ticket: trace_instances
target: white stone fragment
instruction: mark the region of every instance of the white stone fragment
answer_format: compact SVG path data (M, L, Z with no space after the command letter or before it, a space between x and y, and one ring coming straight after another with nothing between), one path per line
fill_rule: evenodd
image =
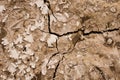
M54 59L50 61L49 64L49 65L53 65L59 61L58 59Z
M83 56L82 55L79 54L75 57L79 58Z
M36 66L36 63L34 62L30 62L30 66L33 68L37 67Z
M26 72L30 72L31 68L29 66L26 70Z
M76 25L79 26L80 24L79 20L78 22L77 20Z
M12 41L10 44L9 42L9 46L8 44L9 48L8 52L12 51L11 50L12 47L13 49L14 43Z
M72 35L68 35L69 40L72 40Z
M44 17L41 17L41 21L40 19L36 24L36 26L39 26L42 31L44 29L45 21Z
M30 44L26 44L25 47L28 48L32 45Z
M24 42L23 41L23 39L21 35L18 35L18 38L13 42L16 44Z
M50 35L50 36L47 41L48 46L51 47L53 46L51 45L55 42L57 42L55 41L59 38L55 35Z
M5 22L7 20L8 16L7 14L3 19L2 22Z
M17 9L21 7L15 5L13 8L13 9Z
M27 19L31 16L27 13L24 18L25 19Z
M47 36L47 35L48 34L44 33L43 33L41 38L40 36L40 41L45 41L45 40Z
M48 69L54 69L55 67L55 65L52 65L48 66Z
M51 25L52 23L57 21L55 17L52 15L50 15L50 21Z
M20 57L23 61L24 60L29 56L25 54L21 54L23 55L20 55Z
M27 64L28 62L28 58L23 60L22 60L24 64Z
M58 21L65 22L67 21L67 17L64 15L60 13L56 13L54 14Z
M33 31L38 28L37 26L33 25L30 27L31 32L32 31Z
M107 44L112 44L113 41L110 37L107 41Z
M30 75L25 75L25 80L30 80L34 77Z
M35 61L36 62L38 62L39 58L38 56L34 57L36 58Z
M44 2L43 0L36 0L35 3L37 6L38 7L39 7L43 6Z
M48 69L55 68L55 64L60 60L54 59L50 61L48 65Z
M44 20L45 22L44 18L40 17L42 18L38 21L35 21L35 25L30 25L30 30L33 31L38 28L40 28L42 31L44 28Z
M68 19L70 17L68 13L66 12L64 12L64 14Z
M8 71L12 74L16 71L16 67L18 67L13 63L11 63L8 67Z
M30 34L30 26L31 28L30 24L25 30L26 34Z
M22 61L21 60L17 60L17 62L15 64L17 65L22 63Z
M4 5L0 5L0 12L3 12L3 10L6 10Z
M15 49L11 49L10 52L10 57L16 59L20 58L19 57L20 52Z
M47 71L47 66L46 68L48 61L47 57L45 60L44 58L44 62L41 67L42 71L41 71L43 75L46 75Z
M105 38L108 34L107 33L103 33L103 35Z
M45 5L43 0L42 0L38 0L34 3L38 6L36 7L40 7L40 9L42 12L42 14L47 14L49 10L48 6L46 4Z
M18 44L17 47L22 48L23 48L23 45Z
M19 73L23 73L21 72L25 73L25 69L27 66L23 64L22 65L18 65L20 66L18 67L20 71L19 72Z
M25 70L19 70L19 72L17 72L18 75L23 76L27 73L26 72Z
M2 42L0 42L4 45L8 45L9 43L7 39L6 38L2 38Z
M30 49L29 48L25 50L27 51L23 52L27 55L34 55L34 52Z
M41 7L42 14L48 14L49 10L48 6L46 4L42 4L44 5Z
M26 35L24 39L26 41L32 43L34 41L33 38L32 34L28 35Z

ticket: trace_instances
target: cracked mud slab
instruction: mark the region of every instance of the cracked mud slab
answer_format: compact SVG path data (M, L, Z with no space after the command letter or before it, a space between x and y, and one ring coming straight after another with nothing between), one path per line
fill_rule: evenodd
M118 0L0 0L0 58L0 80L119 80L120 78L120 5L119 7L120 1Z

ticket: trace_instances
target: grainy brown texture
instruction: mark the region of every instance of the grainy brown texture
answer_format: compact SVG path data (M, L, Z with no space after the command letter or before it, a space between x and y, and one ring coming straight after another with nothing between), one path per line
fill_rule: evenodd
M0 0L0 58L0 80L120 80L120 0Z

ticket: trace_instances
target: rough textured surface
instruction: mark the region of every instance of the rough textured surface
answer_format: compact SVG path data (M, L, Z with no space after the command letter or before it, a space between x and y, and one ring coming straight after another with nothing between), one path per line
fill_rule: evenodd
M119 80L120 78L120 5L120 0L0 0L0 58L0 80Z

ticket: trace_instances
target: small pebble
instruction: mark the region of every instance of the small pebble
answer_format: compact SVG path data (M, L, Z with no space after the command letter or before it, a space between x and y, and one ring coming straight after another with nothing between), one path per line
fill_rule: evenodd
M113 14L114 13L118 10L114 7L111 7L110 10Z
M107 44L112 44L113 40L110 38L108 39L107 40Z

